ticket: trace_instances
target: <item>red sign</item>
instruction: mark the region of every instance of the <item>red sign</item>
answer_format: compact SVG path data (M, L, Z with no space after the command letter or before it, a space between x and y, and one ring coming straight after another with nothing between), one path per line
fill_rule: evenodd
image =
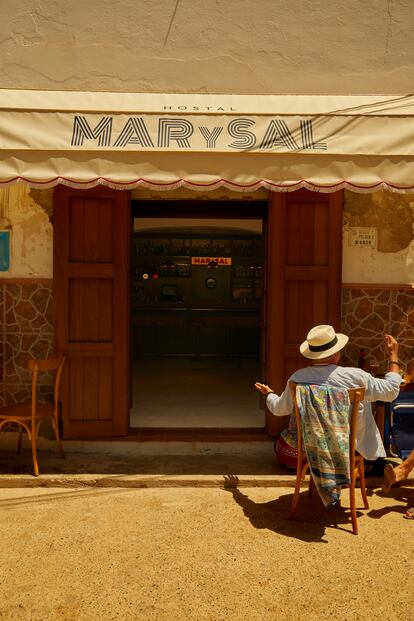
M208 266L212 267L221 266L231 266L233 260L229 257L192 257L191 261L193 265Z

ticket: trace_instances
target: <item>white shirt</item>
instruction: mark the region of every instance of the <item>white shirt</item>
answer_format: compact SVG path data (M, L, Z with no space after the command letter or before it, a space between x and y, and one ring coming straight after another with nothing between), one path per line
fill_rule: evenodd
M341 388L350 388L365 387L365 399L359 406L356 435L356 449L365 459L372 460L386 456L381 437L373 416L370 403L378 400L382 401L391 402L398 396L401 380L399 373L390 372L385 375L384 379L378 379L359 368L343 367L330 364L312 366L301 369L292 374L288 381L299 383L322 385L328 385ZM266 404L270 412L276 416L284 416L293 414L294 408L290 390L286 387L283 393L279 396L273 393L267 395Z

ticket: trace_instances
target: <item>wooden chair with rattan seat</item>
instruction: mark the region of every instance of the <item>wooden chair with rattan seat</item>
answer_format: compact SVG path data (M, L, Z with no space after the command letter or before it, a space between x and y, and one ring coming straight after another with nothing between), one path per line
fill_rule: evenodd
M350 459L350 474L351 482L349 486L351 515L352 521L352 530L354 534L358 534L358 527L355 496L356 480L359 475L360 488L364 507L367 510L369 507L366 489L364 470L364 458L356 452L355 448L356 438L356 428L359 403L364 399L365 393L365 387L348 389L351 410L350 413L350 439L349 443ZM303 450L303 443L301 423L301 419L296 397L296 383L290 381L290 388L295 409L298 445L298 459L294 494L292 500L289 516L289 520L293 518L297 508L301 485L309 466L306 455ZM308 492L308 497L312 497L312 491L315 486L311 472L310 474Z
M18 427L18 437L17 454L21 452L23 430L26 431L31 442L34 473L35 477L39 475L39 470L37 456L37 440L40 424L45 420L50 418L57 444L62 458L66 457L65 456L59 432L59 392L61 376L65 358L61 356L57 358L44 360L29 360L28 367L32 377L31 400L27 402L8 405L0 409L0 432L8 423L15 423ZM38 403L37 394L39 372L54 372L55 374L53 397L52 403Z

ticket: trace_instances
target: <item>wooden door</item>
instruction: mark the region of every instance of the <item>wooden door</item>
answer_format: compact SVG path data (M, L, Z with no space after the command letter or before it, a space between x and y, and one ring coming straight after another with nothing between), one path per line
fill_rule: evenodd
M130 335L130 269L131 215L129 193L105 188L78 190L58 186L54 193L54 315L55 349L67 356L61 395L64 438L118 436L127 434L129 421Z
M273 193L269 202L268 227L267 345L268 367L267 377L269 385L280 394L288 378L295 370L308 364L299 352L299 346L312 326L320 324L330 324L340 331L341 309L342 216L343 193L324 194L301 190L293 193ZM286 420L276 418L268 413L266 427L273 436L286 426Z

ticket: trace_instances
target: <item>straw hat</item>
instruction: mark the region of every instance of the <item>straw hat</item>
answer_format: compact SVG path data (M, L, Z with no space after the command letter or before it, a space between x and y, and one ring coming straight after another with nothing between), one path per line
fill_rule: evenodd
M348 336L338 333L336 333L333 327L329 325L319 325L312 328L309 332L306 340L300 346L300 351L303 356L310 359L321 359L326 358L341 350L348 343Z

